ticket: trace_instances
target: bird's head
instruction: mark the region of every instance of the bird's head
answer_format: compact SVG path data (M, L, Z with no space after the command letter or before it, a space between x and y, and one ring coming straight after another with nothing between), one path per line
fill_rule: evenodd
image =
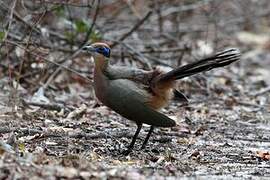
M82 50L88 52L86 53L90 53L94 55L103 55L105 57L109 58L110 56L111 50L109 46L110 45L105 44L107 43L98 42L96 43L92 43L94 44L84 46L82 49Z

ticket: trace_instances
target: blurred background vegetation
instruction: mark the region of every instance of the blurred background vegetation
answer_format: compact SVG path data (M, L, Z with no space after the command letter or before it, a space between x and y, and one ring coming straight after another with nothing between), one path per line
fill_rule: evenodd
M260 149L269 149L270 89L270 0L0 0L0 159L0 179L13 173L14 177L29 177L29 173L47 178L51 176L74 178L99 177L103 171L103 178L114 177L127 178L127 174L135 178L140 178L142 173L146 176L167 176L196 175L201 174L205 177L225 174L240 176L248 175L255 176L269 174L269 152L256 151ZM154 140L150 142L151 150L139 151L132 157L119 157L118 153L132 136L130 129L132 125L113 112L103 107L96 101L92 86L93 59L80 51L81 46L101 40L111 45L112 51L110 62L114 64L151 69L157 66L169 69L192 62L229 47L239 48L242 53L242 60L228 67L194 76L180 81L177 88L186 94L191 100L187 107L175 101L161 112L173 116L179 126L171 129L157 129ZM146 172L137 169L137 167L144 167ZM11 152L3 155L4 151Z
M57 69L60 64L88 77L91 73L91 67L78 54L78 49L87 43L98 41L104 41L113 45L112 62L140 66L144 68L149 68L149 64L174 67L207 55L228 46L237 46L245 39L256 42L256 33L269 34L269 23L270 3L266 0L230 0L226 1L218 0L185 0L181 1L175 0L170 1L164 0L151 1L137 0L115 0L111 1L105 0L60 1L40 0L36 1L22 0L8 1L2 0L0 8L1 18L0 28L1 54L1 78L8 77L34 93L41 85L55 85L55 80L65 68ZM64 76L64 81L72 81L71 75L75 79L79 78L75 74L69 73ZM249 47L241 47L245 51ZM266 40L262 42L267 47ZM250 32L245 34L241 32Z

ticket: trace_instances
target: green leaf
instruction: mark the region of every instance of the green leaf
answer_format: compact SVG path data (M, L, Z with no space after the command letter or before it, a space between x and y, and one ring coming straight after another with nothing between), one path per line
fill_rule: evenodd
M65 11L64 6L57 6L59 7L55 8L56 14L58 17L64 17L65 15Z
M94 29L91 33L90 38L91 41L97 41L102 39L102 36L99 31L95 30Z
M65 37L67 38L69 42L72 42L74 40L75 36L76 36L74 32L66 31L68 32L64 32Z
M83 20L76 20L75 23L76 30L78 33L82 33L87 32L89 28L89 24L87 23Z
M0 42L2 42L5 36L5 32L0 31Z

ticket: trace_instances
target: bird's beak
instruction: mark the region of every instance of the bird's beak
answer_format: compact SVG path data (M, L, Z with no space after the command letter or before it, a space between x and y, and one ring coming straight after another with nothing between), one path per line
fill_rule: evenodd
M96 50L93 46L89 45L87 45L82 48L83 51L92 52L96 52Z

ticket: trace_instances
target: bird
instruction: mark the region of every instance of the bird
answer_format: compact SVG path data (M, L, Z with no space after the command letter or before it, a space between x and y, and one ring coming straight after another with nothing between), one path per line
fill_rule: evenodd
M185 95L175 89L176 87L177 80L202 72L211 70L212 69L225 66L239 60L241 55L239 49L235 48L230 48L192 63L178 67L168 72L165 72L158 68L151 70L146 70L132 67L111 65L110 61L111 49L107 42L96 42L95 43L85 45L81 50L94 57L94 75L93 77L95 94L99 101L117 113L130 120L136 123L137 127L136 131L127 149L122 152L124 155L128 155L133 149L137 138L141 130L143 124L149 124L150 128L142 144L141 149L145 148L152 133L156 127L171 127L176 126L176 122L172 119L160 112L161 109L168 105L174 96L176 94L184 100L186 99Z

